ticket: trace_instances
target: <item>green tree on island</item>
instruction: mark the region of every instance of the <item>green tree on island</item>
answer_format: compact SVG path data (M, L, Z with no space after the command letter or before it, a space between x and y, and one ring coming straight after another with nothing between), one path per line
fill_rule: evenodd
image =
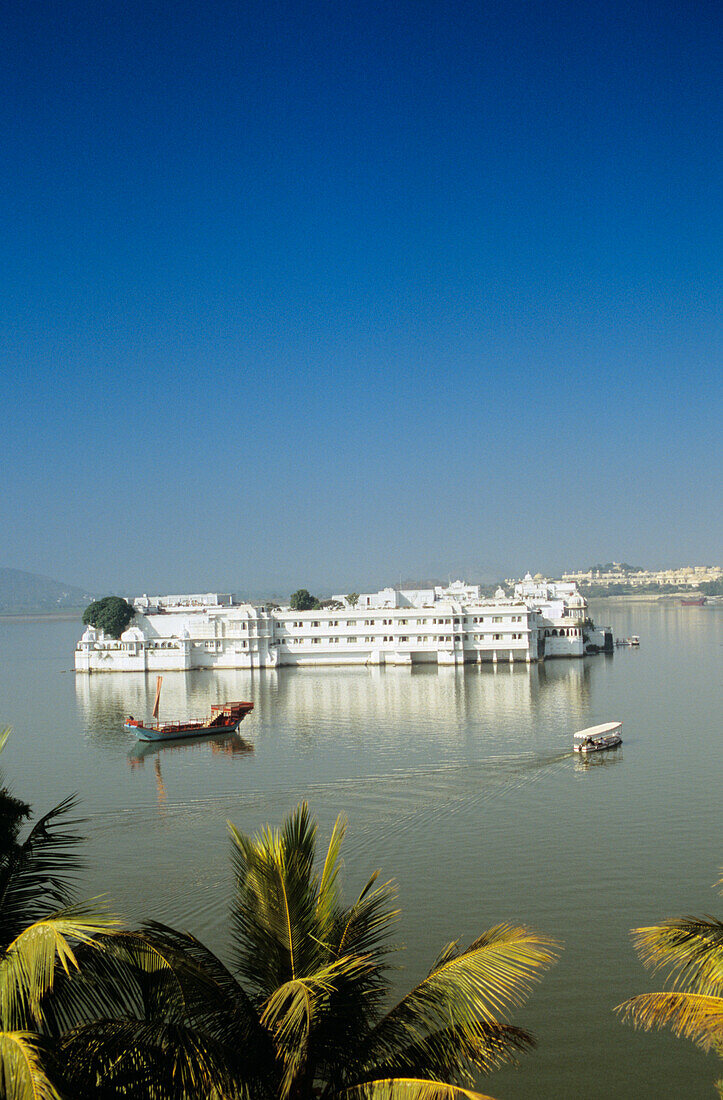
M453 942L443 948L425 979L389 1009L390 931L398 916L392 883L378 884L375 872L350 906L342 903L340 850L347 826L338 818L320 869L316 868L316 827L304 803L276 830L266 828L252 838L231 827L236 888L231 908L235 966L231 970L192 935L152 923L144 932L145 942L161 961L144 1023L108 1022L102 1046L87 1042L82 1035L62 1046L70 1074L82 1080L94 1079L104 1098L135 1095L182 1096L174 1077L160 1072L160 1065L168 1067L174 1049L192 1062L197 1074L188 1095L275 1100L485 1100L474 1090L479 1076L533 1045L531 1035L505 1021L506 1008L521 1004L532 985L555 959L554 942L525 928L500 925L484 933L466 949ZM154 1090L138 1092L140 1066L153 1076Z
M347 603L352 607L356 607L359 599L359 593L353 592L346 596Z
M317 598L310 594L308 590L302 588L293 593L290 597L290 607L294 610L299 611L316 610L321 606Z
M83 613L83 623L102 630L110 637L119 638L135 615L135 610L126 600L116 596L107 596L90 604Z
M698 918L690 916L666 920L658 925L636 929L633 933L636 949L644 964L655 971L666 970L673 979L672 990L639 995L625 1002L616 1009L635 1025L646 1029L670 1027L676 1035L690 1039L705 1051L714 1050L723 1059L723 923L713 918ZM716 1083L719 1094L723 1097L723 1078ZM723 887L723 877L717 884Z

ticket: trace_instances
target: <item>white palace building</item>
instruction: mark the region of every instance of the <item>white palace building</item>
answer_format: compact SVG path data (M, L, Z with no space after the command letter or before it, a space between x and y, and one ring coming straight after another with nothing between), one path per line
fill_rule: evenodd
M106 638L102 632L88 626L75 649L76 672L158 672L204 668L239 669L313 665L410 665L420 663L455 666L473 662L535 662L551 657L575 657L612 648L612 633L608 628L595 630L588 621L586 602L572 583L533 580L529 574L515 586L511 597L500 587L493 598L482 597L480 587L457 581L445 588L403 590L391 588L359 596L352 605L344 594L336 596L321 610L305 611L235 602L230 595L208 594L134 598L135 618L120 639Z

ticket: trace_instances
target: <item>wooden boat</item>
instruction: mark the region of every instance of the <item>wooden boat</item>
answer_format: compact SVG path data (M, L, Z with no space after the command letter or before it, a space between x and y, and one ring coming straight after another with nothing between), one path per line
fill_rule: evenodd
M587 753L610 749L622 744L622 722L610 722L600 724L575 733L573 741L574 752Z
M159 709L162 679L159 675L157 679L156 696L152 716L156 721L148 724L130 715L125 719L124 728L135 735L140 741L161 742L183 738L232 733L236 731L242 720L255 707L251 701L231 702L212 705L210 716L205 720L177 721L160 723L159 718Z

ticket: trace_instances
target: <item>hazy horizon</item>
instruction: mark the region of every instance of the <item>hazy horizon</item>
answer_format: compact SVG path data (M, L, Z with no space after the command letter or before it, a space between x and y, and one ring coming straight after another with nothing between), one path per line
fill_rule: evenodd
M715 564L721 559L720 208L720 12L712 5L528 5L422 2L331 8L314 0L270 0L164 8L133 0L119 8L71 0L8 12L1 79L11 119L4 145L1 323L3 421L0 562L98 591L240 590L258 592L373 587L409 576L491 577L568 569L619 558L645 564Z
M54 578L21 570L17 572L74 588L84 588L95 597L110 593L129 597L179 594L196 592L201 593L211 592L228 593L250 600L275 598L286 599L296 588L307 587L303 580L296 584L291 583L281 586L253 590L242 584L218 585L201 583L184 587L169 584L164 587L150 588L141 584L134 587L111 585L102 590L90 584L84 586L63 578ZM348 593L354 591L376 591L385 587L406 586L447 583L457 580L488 585L499 583L513 577L521 579L527 570L512 572L503 570L497 573L482 573L471 570L449 571L395 579L391 578L372 579L365 583L356 582L345 585L334 585L324 584L313 586L313 594L325 598L340 592ZM589 562L587 566L572 566L568 569L552 571L529 570L534 573L558 580L563 572L578 571L596 563ZM671 565L665 564L634 563L653 570L703 564L714 565L719 563L683 562ZM4 567L0 567L0 581L5 580L2 575Z

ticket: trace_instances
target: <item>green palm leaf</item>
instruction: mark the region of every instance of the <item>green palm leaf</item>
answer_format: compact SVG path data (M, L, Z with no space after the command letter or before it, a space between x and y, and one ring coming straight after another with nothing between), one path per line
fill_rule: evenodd
M644 964L656 971L666 969L673 979L673 988L694 988L700 993L716 996L723 994L723 923L713 918L688 917L667 920L658 925L636 929L633 933L636 949Z
M495 1023L500 1021L509 1006L521 1004L534 983L556 959L555 941L524 928L503 924L491 929L460 953L453 944L444 951L439 965L392 1009L371 1034L368 1045L370 1055L384 1057L429 1033L434 1033L448 1026L472 1028L480 1022Z
M670 1027L676 1035L690 1039L707 1051L713 1049L723 1053L723 998L687 992L657 992L637 996L623 1003L615 1010L623 1013L623 1018L644 1029Z
M688 917L665 920L661 924L632 930L636 948L644 964L655 971L666 970L673 980L673 990L639 995L618 1006L615 1011L621 1013L624 1020L644 1029L670 1027L676 1035L690 1039L706 1051L713 1049L723 1056L723 927L721 922L713 918ZM722 1096L721 1082L717 1086Z
M79 967L74 951L77 945L98 946L97 937L117 926L116 920L108 914L93 908L88 904L69 907L27 927L7 946L4 956L0 961L0 1019L6 1028L25 1027L33 1023L38 1028L44 1023L43 1000L53 988L57 970L61 969L67 974Z
M354 903L337 917L337 926L331 937L335 952L339 956L352 952L375 955L379 960L398 949L388 939L392 927L399 919L400 911L394 904L396 897L396 888L393 882L388 881L378 886L375 885L379 875L378 870L371 877Z
M309 841L308 834L302 837L301 852L288 851L286 838L280 833L268 830L254 838L247 837L231 826L233 857L237 886L232 912L232 920L237 936L237 956L240 973L262 997L268 996L276 987L297 976L316 969L322 959L323 949L316 936L315 913L316 903L315 882L310 872L307 849Z
M201 1022L204 1029L220 1028L217 1038L235 1038L251 1039L258 1045L266 1034L260 1023L255 1005L233 974L211 950L189 933L178 931L157 922L150 922L144 926L143 937L163 951L184 991L184 999L189 1016Z
M516 1055L534 1046L534 1040L526 1031L508 1024L479 1023L467 1028L452 1026L428 1034L398 1051L382 1066L374 1066L374 1076L395 1077L424 1077L460 1084L473 1085L481 1074L485 1074L514 1059Z
M357 956L348 956L331 963L314 974L293 980L275 990L264 1006L261 1023L272 1032L277 1051L284 1068L280 1091L281 1097L287 1097L291 1091L295 1082L304 1071L308 1061L309 1039L321 1013L328 1009L343 980L353 979L364 972L371 964L368 958Z
M477 1092L436 1081L411 1078L392 1078L370 1081L344 1090L337 1094L339 1100L390 1100L492 1100L492 1098Z
M74 854L81 837L71 831L79 822L75 820L62 820L76 805L75 798L67 798L37 821L25 840L4 860L0 874L0 940L4 946L14 940L27 925L41 920L70 903L74 879L82 863Z
M59 1045L59 1056L65 1066L64 1085L75 1096L80 1093L96 1100L121 1097L145 1097L154 1100L185 1100L192 1097L241 1097L244 1093L243 1082L235 1078L229 1067L226 1048L198 1030L162 1021L100 1020L72 1030L63 1037Z
M316 910L315 914L320 930L330 929L339 912L340 906L340 900L339 877L342 866L340 851L347 829L347 822L343 816L339 814L333 827L317 891Z
M0 1095L7 1100L60 1100L59 1095L46 1074L43 1056L44 1052L42 1042L38 1035L25 1031L2 1031L0 1035Z
M470 1068L473 1064L482 1069L511 1057L516 1050L532 1044L532 1038L522 1031L504 1032L504 1015L509 1006L520 1004L542 972L556 960L555 942L523 927L499 925L481 936L461 953L455 943L444 949L428 976L396 1005L375 1027L354 1053L355 1073L377 1077L390 1076L388 1069L414 1068L417 1077L444 1072L453 1081L470 1079ZM453 1039L446 1051L441 1050L440 1035Z

